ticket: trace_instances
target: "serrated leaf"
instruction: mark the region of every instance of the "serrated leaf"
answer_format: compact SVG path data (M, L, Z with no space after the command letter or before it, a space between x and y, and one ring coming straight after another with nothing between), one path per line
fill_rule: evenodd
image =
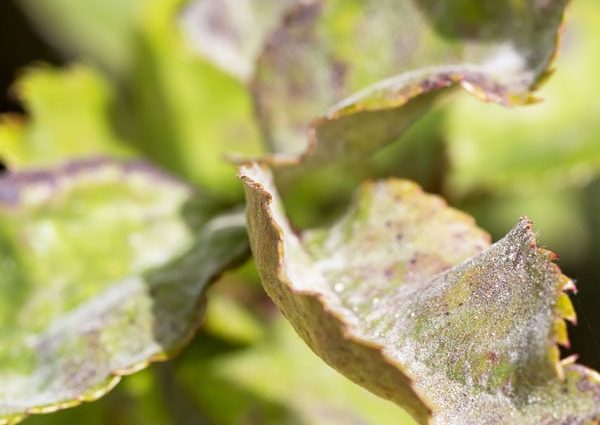
M2 117L0 124L0 156L7 167L14 170L51 165L74 158L98 155L132 155L132 150L127 147L115 132L111 121L110 110L114 105L116 96L109 84L95 71L88 67L80 65L61 70L47 66L28 69L16 82L15 90L31 117L26 120L15 115Z
M10 174L0 179L0 292L0 423L14 423L27 414L50 412L99 398L117 384L121 376L140 370L152 362L166 359L184 346L193 334L203 314L203 296L206 286L225 269L243 258L248 253L243 216L238 212L222 214L213 202L145 163L91 160L71 163L54 169Z
M418 421L445 424L493 424L588 423L600 419L600 377L594 372L569 360L560 362L557 343L565 342L563 332L556 334L557 322L564 320L563 290L572 284L552 262L555 255L537 246L528 219L522 219L509 234L493 246L468 216L450 208L438 197L425 194L411 182L390 180L364 186L347 214L329 228L295 234L286 220L269 172L256 165L240 168L248 200L247 216L251 245L265 289L309 346L330 365L368 389L405 407Z
M293 160L302 152L306 161L322 163L347 154L359 157L400 136L412 122L430 108L445 88L459 85L481 99L507 105L532 101L531 91L546 77L556 48L558 32L567 0L486 2L466 0L450 5L443 1L360 0L352 1L316 1L303 2L289 14L280 28L272 33L259 60L253 85L259 117L279 160ZM310 138L308 146L305 141L307 131Z
M592 180L600 171L600 144L597 137L600 128L597 117L600 112L600 102L590 94L600 90L597 72L600 66L600 52L597 48L597 41L600 36L600 4L593 0L577 0L570 9L569 21L556 65L558 71L540 93L544 101L521 110L517 113L490 105L484 106L466 97L456 98L448 109L447 137L451 164L448 187L455 194L464 195L475 191L514 192L529 196L536 192L582 185Z

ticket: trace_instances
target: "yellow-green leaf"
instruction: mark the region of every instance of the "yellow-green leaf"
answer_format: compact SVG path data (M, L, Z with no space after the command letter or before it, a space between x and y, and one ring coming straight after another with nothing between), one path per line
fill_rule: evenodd
M110 112L116 100L115 93L108 83L99 73L88 67L79 65L63 70L47 66L28 69L16 82L15 90L29 114L29 118L21 118L15 115L4 116L0 124L0 157L9 169L16 170L32 167L52 165L65 160L96 155L131 155L132 150L126 147L114 129Z
M241 260L248 252L243 215L239 212L219 213L220 209L211 200L149 165L139 162L118 162L100 159L69 163L52 169L10 174L0 179L0 290L0 423L14 423L28 414L50 412L99 398L117 384L121 376L133 373L180 350L191 338L204 312L204 290L223 270Z

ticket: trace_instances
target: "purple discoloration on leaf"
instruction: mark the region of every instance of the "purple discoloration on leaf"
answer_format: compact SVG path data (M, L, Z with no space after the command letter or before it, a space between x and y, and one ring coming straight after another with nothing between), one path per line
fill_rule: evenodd
M570 282L552 261L554 255L537 246L529 220L523 218L507 236L493 245L469 217L448 207L439 198L425 194L409 182L391 180L367 185L360 193L347 215L328 228L296 234L287 222L269 172L257 165L242 167L240 173L246 187L248 224L252 248L265 288L308 345L329 364L359 384L409 410L418 421L440 424L540 424L550 417L558 424L591 422L600 416L600 380L594 371L559 359L555 322L565 320L559 303ZM401 242L390 228L403 228ZM394 273L399 267L406 273Z

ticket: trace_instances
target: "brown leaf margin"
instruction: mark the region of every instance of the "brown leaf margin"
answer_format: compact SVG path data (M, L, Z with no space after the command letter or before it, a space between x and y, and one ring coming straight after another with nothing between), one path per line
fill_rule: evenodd
M247 211L259 211L259 214L247 214L247 224L253 253L260 252L264 254L254 256L265 290L293 326L296 331L312 350L328 364L354 382L381 397L396 403L410 413L416 421L422 424L435 424L434 414L440 409L415 387L413 375L400 363L385 353L385 346L356 336L338 313L328 305L323 294L311 290L295 289L287 275L284 262L284 232L274 216L272 206L275 200L269 188L252 178L250 168L257 168L269 174L269 184L274 185L273 176L265 164L240 165L237 173L244 185L247 198ZM567 331L567 322L577 325L577 317L568 292L577 293L574 281L564 275L555 261L559 256L548 249L538 246L531 222L527 217L521 217L518 226L524 227L532 249L546 259L560 278L556 288L553 325L548 339L552 342L547 353L555 367L559 381L565 381L567 373L575 373L581 378L577 385L595 393L600 405L600 373L576 363L576 354L560 360L560 346L570 347ZM277 264L273 265L263 258L278 258ZM600 424L600 414L588 424ZM299 311L310 311L310 315L295 315ZM472 217L457 210L460 215L474 221ZM445 205L446 201L441 196L433 195ZM379 378L377 384L372 384L373 376ZM253 238L252 234L262 234L262 238ZM308 320L301 323L298 317ZM565 425L570 422L559 422Z

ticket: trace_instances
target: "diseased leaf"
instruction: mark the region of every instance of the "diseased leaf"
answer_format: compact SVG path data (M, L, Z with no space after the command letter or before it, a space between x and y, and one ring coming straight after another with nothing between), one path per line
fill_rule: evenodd
M285 13L293 5L299 3L299 0L194 0L182 12L181 23L183 29L193 46L199 53L212 61L221 68L244 81L248 80L254 74L255 60L262 49L267 35L279 25Z
M72 163L49 170L10 174L0 180L0 290L3 295L0 303L0 423L14 423L26 414L51 412L100 397L116 385L122 375L131 374L152 362L166 359L184 346L191 337L204 313L203 296L206 286L224 270L243 258L248 248L243 218L240 212L220 213L214 202L144 163L92 160Z
M600 4L593 0L577 0L570 9L569 22L556 66L559 70L540 94L548 101L521 110L517 113L492 106L484 106L465 97L455 100L449 109L447 132L449 151L452 164L448 189L460 195L478 190L501 192L515 192L530 195L536 192L585 184L600 173L600 144L597 137L600 126L597 118L600 113L600 101L590 94L600 90L597 70L600 66L600 51L597 47L597 41L600 36Z
M131 155L132 150L127 148L116 134L112 125L109 112L116 99L113 91L104 79L95 71L88 67L79 65L64 70L48 67L31 68L19 78L15 86L16 91L30 115L27 122L15 116L4 116L0 124L0 157L7 167L14 170L32 167L52 165L62 161L80 157L99 155Z
M140 424L163 425L178 425L171 420L167 406L161 396L161 387L156 376L156 370L161 367L155 367L146 369L126 378L113 390L100 400L93 403L87 403L68 409L45 415L37 415L29 417L25 423L29 425L57 425L74 424L97 425L125 425Z
M576 320L569 298L563 291L573 285L552 262L555 254L537 247L528 219L522 219L506 237L490 246L487 235L476 227L471 218L447 206L440 198L423 193L415 184L395 179L371 184L361 190L347 214L330 228L312 230L297 236L286 220L269 172L256 165L240 168L247 195L247 216L251 245L265 289L310 347L323 359L352 380L406 408L420 423L461 424L494 424L587 423L600 419L600 376L569 359L560 361L557 344L568 345L564 319Z
M529 103L532 99L531 92L549 73L549 67L555 53L558 32L567 0L538 1L534 0L483 2L476 0L466 0L450 4L442 0L390 0L320 1L316 0L302 3L289 14L280 28L272 33L258 62L253 88L259 117L278 160L293 160L301 152L310 163L322 163L344 155L359 157L400 136L413 121L430 108L444 89L458 84L481 99L506 105ZM309 135L308 147L305 142L307 131Z

